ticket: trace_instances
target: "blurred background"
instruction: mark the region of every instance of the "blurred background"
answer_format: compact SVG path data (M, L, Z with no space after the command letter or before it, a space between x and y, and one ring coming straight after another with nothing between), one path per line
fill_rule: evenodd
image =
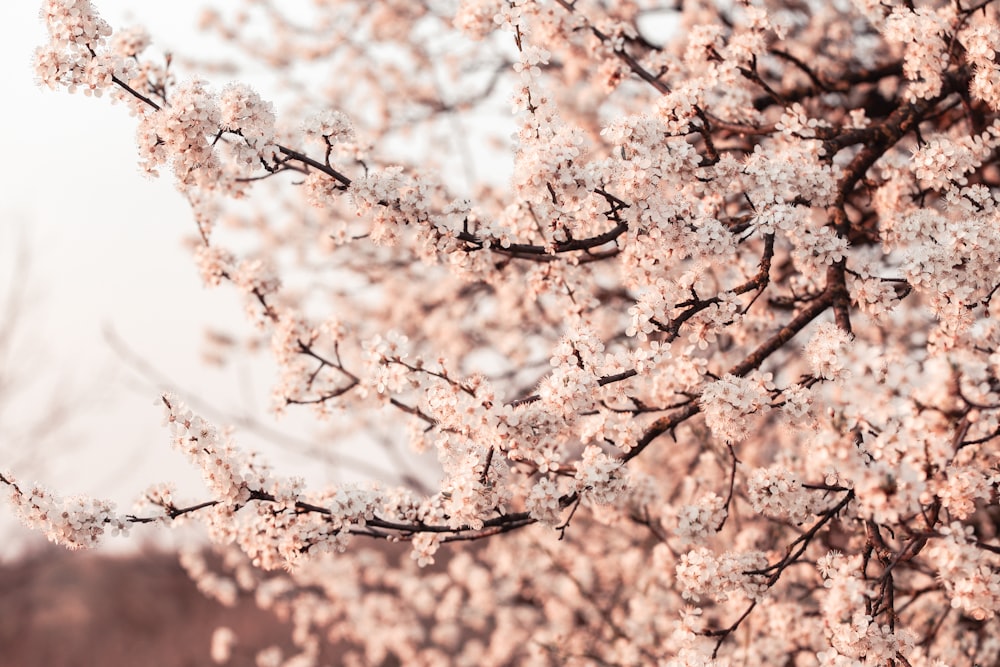
M289 625L276 619L273 613L258 609L250 596L241 596L233 607L225 607L201 594L181 568L176 555L153 551L117 555L104 553L72 553L52 546L29 550L24 558L0 565L0 664L4 667L192 667L214 664L210 656L213 634L219 626L233 630L239 641L232 651L230 665L253 665L255 652L275 645L293 653Z

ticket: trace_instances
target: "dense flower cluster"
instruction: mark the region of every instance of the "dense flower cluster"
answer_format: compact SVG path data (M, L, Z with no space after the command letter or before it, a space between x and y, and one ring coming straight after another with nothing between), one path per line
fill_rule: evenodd
M90 0L48 0L43 4L40 14L49 32L50 42L39 48L35 53L36 73L40 82L52 89L65 85L72 93L81 88L86 94L100 95L112 85L112 76L123 67L123 62L114 58L108 51L108 38L112 33L111 27L95 12Z
M130 516L101 500L64 499L0 474L23 521L73 548L136 523L201 523L223 563L185 554L184 565L206 593L228 602L244 594L293 623L298 654L269 649L256 657L258 666L318 665L324 640L343 648L345 664L911 665L1000 664L1000 528L996 518L1000 465L1000 326L996 320L1000 247L1000 6L996 2L764 0L683 3L517 0L329 2L299 10L251 1L231 16L209 11L202 21L257 62L281 69L281 110L248 85L177 76L142 28L113 32L87 0L45 0L42 13L50 38L35 54L39 82L125 102L137 118L139 161L151 174L166 165L192 207L194 259L207 286L232 285L248 307L248 348L268 351L277 372L272 394L279 413L308 408L331 422L314 446L364 453L383 442L392 461L404 446L438 468L425 476L402 467L393 481L312 487L273 470L171 394L160 400L175 444L203 474L207 497L183 504L168 485L152 486ZM213 642L213 660L229 660L237 638L222 628Z
M44 533L49 540L70 549L89 548L97 545L105 535L127 534L129 525L125 517L116 512L114 503L101 499L95 499L84 496L62 497L37 484L22 488L12 474L8 472L0 475L0 482L8 487L8 499L23 524Z
M702 391L700 399L705 417L705 421L715 437L728 443L741 441L749 435L752 422L751 415L764 412L770 409L770 400L769 391L775 389L770 376L758 374L755 378L743 378L728 374L722 378L705 386Z

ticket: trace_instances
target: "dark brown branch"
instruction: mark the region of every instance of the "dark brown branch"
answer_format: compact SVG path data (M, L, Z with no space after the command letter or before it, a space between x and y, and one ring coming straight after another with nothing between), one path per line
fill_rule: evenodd
M582 239L574 239L562 242L555 242L551 248L543 245L516 243L502 246L493 241L490 246L491 250L502 253L520 256L544 255L594 249L612 242L628 230L627 223L620 222L613 228L599 235ZM457 234L456 238L481 248L486 244L484 240L464 230Z

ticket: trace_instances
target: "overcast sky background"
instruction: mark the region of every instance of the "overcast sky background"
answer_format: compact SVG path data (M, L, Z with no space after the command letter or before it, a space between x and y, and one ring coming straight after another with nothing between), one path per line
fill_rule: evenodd
M248 366L217 370L201 364L204 324L243 327L242 304L237 294L230 289L205 290L181 238L195 229L186 204L175 191L169 175L153 181L140 173L133 141L135 122L120 104L36 87L32 66L32 51L46 39L38 14L39 1L0 3L0 24L8 28L0 46L5 150L0 170L0 295L26 288L31 308L17 319L19 335L8 350L0 352L0 374L23 378L0 399L0 470L11 467L29 481L37 480L65 495L83 493L113 498L123 510L153 482L178 480L181 490L196 494L201 486L199 477L169 445L154 387L147 386L108 344L104 331L110 328L140 357L167 374L177 390L217 397L218 407L239 412L247 406L238 385L250 383L265 404L270 377L252 375ZM157 48L203 55L213 42L197 34L195 26L202 2L193 0L153 3L100 0L94 4L114 29L137 23L147 26ZM38 440L22 434L40 419L47 420L49 404L56 398L76 405L75 418L54 438ZM9 557L29 534L11 521L6 500L0 498L0 558ZM283 472L316 475L316 468L291 456ZM30 263L27 271L16 269L17 245L25 247ZM251 434L240 434L240 443L256 444Z

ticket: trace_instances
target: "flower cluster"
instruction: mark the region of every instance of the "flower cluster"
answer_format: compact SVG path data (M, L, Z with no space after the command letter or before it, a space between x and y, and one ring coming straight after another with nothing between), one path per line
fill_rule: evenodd
M204 480L213 496L225 503L235 505L246 503L250 498L251 468L231 443L224 441L213 425L193 413L173 394L165 394L160 398L164 408L164 421L169 427L174 440L174 445L201 468Z
M943 83L941 74L949 67L948 45L944 37L954 16L947 6L938 11L929 8L914 9L898 7L893 9L885 20L884 33L888 41L904 45L904 74L911 84L906 92L907 99L912 100L933 98L940 93Z
M614 460L595 446L587 446L580 460L576 465L577 469L575 476L577 489L589 501L599 504L611 504L625 492L627 485L627 478L619 461Z
M301 128L306 136L320 137L329 146L341 142L350 142L356 137L353 125L348 117L342 112L334 110L324 110L306 119Z
M557 525L561 518L560 492L556 481L548 476L542 476L533 486L525 501L525 506L531 517L543 524L553 526Z
M35 52L35 70L40 82L51 88L64 87L71 92L81 89L87 94L99 96L112 85L112 75L121 72L122 64L108 52L108 39L112 33L111 27L97 14L89 0L45 0L39 13L49 34L50 42Z
M968 184L967 175L977 169L1000 143L1000 125L994 123L989 126L986 131L973 137L965 136L960 137L934 136L914 150L911 166L914 174L923 187L939 190L946 190L954 186L964 186Z
M930 547L933 560L937 565L939 579L949 594L951 607L959 610L977 620L993 619L1000 611L1000 574L997 570L997 560L994 556L987 557L976 546L972 527L955 522L941 529L942 537Z
M676 576L684 598L697 602L704 596L723 603L734 593L739 593L751 600L760 601L767 590L766 579L759 571L767 567L768 563L765 553L760 552L746 552L740 553L728 552L718 555L703 547L688 552L682 556L677 566Z
M833 323L823 323L818 326L807 344L805 353L811 369L815 377L827 380L837 380L844 377L848 365L850 348L850 336Z
M226 144L232 151L231 163L242 167L243 174L252 174L261 164L270 165L275 161L278 151L275 141L275 114L271 104L262 100L257 93L244 84L230 84L223 89L219 96L219 106L220 112L219 125L222 130L239 135L239 139Z
M43 532L51 542L73 549L89 548L97 545L106 534L116 535L128 533L128 524L125 518L116 512L114 503L84 496L62 497L37 484L22 489L11 473L2 473L0 477L0 483L8 485L8 498L18 517L25 526Z
M148 173L156 175L158 166L170 165L181 187L193 187L212 188L221 179L222 169L218 156L213 149L213 139L219 129L221 120L220 111L204 81L192 80L179 85L174 92L170 106L144 116L137 131L137 138L143 167Z
M755 373L748 377L740 377L730 374L706 385L701 393L700 402L706 423L716 438L729 443L739 442L749 435L752 415L767 412L770 408L770 392L775 388L768 374Z
M714 493L709 493L699 498L696 503L682 506L678 512L676 526L674 531L683 544L700 541L705 537L716 532L721 529L727 516L725 500Z
M816 510L818 494L809 492L788 468L780 465L775 465L768 468L759 468L750 475L747 481L747 494L754 511L768 517L791 521L797 524L805 522Z

